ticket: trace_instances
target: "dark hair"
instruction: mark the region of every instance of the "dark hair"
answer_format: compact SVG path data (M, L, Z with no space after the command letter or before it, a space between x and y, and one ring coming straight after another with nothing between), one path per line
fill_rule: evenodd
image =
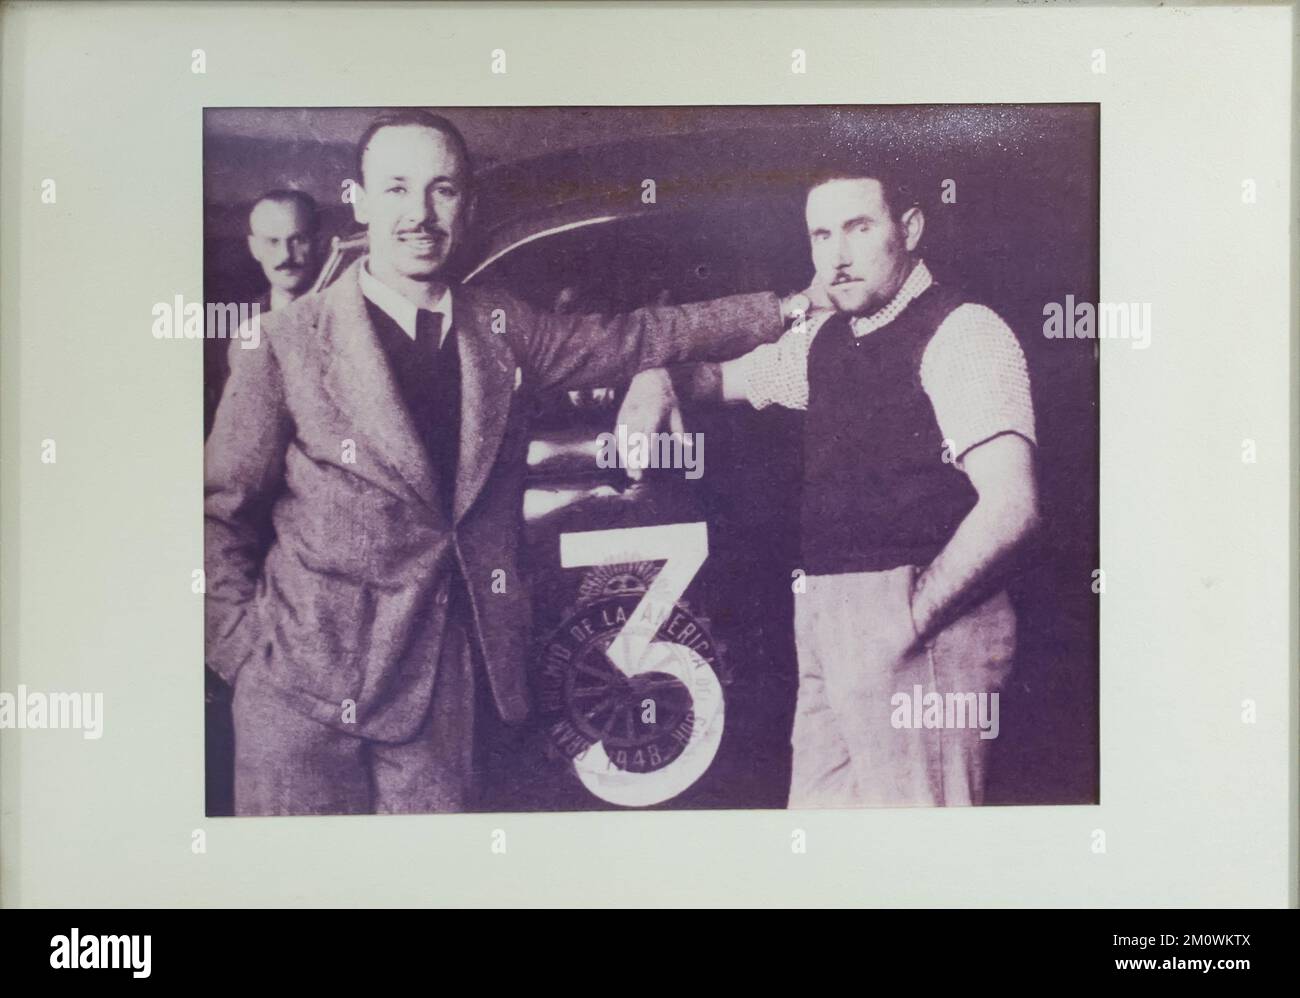
M251 234L251 217L256 208L265 201L283 205L293 205L299 208L307 217L311 233L315 233L319 226L319 213L317 204L311 196L302 191L287 189L276 189L268 192L259 197L250 208L247 219L249 234Z
M365 152L376 133L385 128L411 126L428 128L439 132L445 136L455 148L462 167L466 188L470 185L472 178L471 159L467 143L458 128L448 118L419 108L406 108L384 114L373 120L364 131L356 146L356 179L364 188L363 160Z
M912 207L922 207L918 181L915 171L907 162L896 156L885 154L874 156L838 152L821 155L816 163L806 185L806 191L835 180L874 179L880 183L887 208L897 221Z

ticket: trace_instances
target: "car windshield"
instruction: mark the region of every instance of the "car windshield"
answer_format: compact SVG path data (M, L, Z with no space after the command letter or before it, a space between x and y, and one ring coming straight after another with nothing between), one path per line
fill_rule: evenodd
M477 271L472 283L499 283L537 307L565 312L616 312L651 304L674 304L761 290L791 291L805 285L809 276L808 249L796 197L735 200L703 209L679 210L652 207L635 215L559 231L523 242Z

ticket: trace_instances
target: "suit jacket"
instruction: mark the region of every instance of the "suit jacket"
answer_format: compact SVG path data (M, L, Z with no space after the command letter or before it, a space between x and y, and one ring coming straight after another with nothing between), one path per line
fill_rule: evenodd
M205 438L210 433L215 415L215 411L229 373L228 360L228 349L222 349L229 344L219 339L204 339L204 420ZM259 305L260 315L264 316L270 312L271 291L268 286L268 290L253 303Z
M471 619L463 623L482 651L495 704L506 721L523 720L530 708L525 669L532 617L529 596L517 564L531 392L557 387L583 387L624 381L642 369L684 360L732 357L781 335L779 303L773 294L742 295L699 304L642 309L623 316L562 315L538 311L504 291L466 286L453 290L462 372L462 415L460 455L450 518L437 491L436 477L398 393L359 288L356 263L330 287L265 317L257 349L231 341L230 375L205 451L206 650L208 665L231 684L249 661L263 659L273 682L320 722L362 737L397 742L413 735L430 701L456 565L468 585ZM355 724L342 721L344 699L355 702ZM505 591L493 584L496 570L504 572Z

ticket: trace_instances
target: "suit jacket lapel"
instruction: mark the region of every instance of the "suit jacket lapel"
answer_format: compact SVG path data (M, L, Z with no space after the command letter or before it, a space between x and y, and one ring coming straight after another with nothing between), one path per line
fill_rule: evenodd
M504 433L515 386L516 366L513 354L504 336L491 333L488 312L469 289L454 289L454 316L461 364L462 410L460 446L453 517L458 521L465 515L481 491L494 464Z
M376 457L375 468L388 479L385 483L428 507L443 518L431 464L402 400L370 317L358 282L357 261L327 289L317 331L330 358L324 378L325 389L354 426L359 453L368 447Z

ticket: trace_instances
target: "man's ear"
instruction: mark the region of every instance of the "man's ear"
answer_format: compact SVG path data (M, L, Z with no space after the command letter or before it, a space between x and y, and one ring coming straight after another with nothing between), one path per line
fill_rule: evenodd
M925 221L922 209L918 206L913 206L902 215L902 224L905 234L906 248L908 252L915 252L923 233Z
M368 224L369 219L366 207L366 193L360 181L353 182L352 190L353 198L352 204L355 222L364 225Z
M250 255L256 261L260 263L260 258L255 237L250 233L246 238L248 248Z

